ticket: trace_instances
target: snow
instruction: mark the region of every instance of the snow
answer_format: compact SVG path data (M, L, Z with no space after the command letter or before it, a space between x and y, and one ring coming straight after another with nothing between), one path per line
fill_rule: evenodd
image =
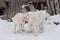
M0 18L0 40L60 40L60 20L60 15L59 14L57 15L51 16L51 21L49 25L49 21L46 21L44 25L45 26L44 29L44 33L42 33L37 36L35 36L31 34L13 34L14 24L13 22L8 22L5 20L1 20ZM28 28L25 28L25 30L29 30L28 27L28 25L26 24L23 26ZM58 25L54 25L56 24L52 23L56 21L58 21L59 23Z

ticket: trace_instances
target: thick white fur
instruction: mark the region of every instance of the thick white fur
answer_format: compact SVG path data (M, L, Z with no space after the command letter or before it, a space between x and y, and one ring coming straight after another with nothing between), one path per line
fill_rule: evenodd
M14 31L15 34L16 32L16 27L20 28L18 29L19 31L25 29L23 28L24 24L24 14L22 13L18 13L12 18L14 19L12 19L15 24Z
M24 30L24 27L25 21L28 21L28 24L31 32L43 32L44 30L44 24L46 17L50 22L51 17L50 16L46 11L47 10L40 10L42 11L32 12L26 12L25 14L21 13L17 13L13 18L13 22L15 23L14 33L16 33L16 27L20 28L17 30L21 31L19 30Z
M46 18L50 21L51 21L51 17L50 16L46 10L42 10L39 12L40 16L38 24L40 28L38 29L40 29L39 32L43 32L44 30L44 23Z
M46 18L50 21L51 18L50 18L50 15L46 12L46 10L42 10L37 12L28 12L26 13L26 21L28 21L28 23L31 31L36 32L38 31L38 32L43 32L44 29L44 23ZM38 30L35 29L38 29ZM39 30L39 31L38 31Z

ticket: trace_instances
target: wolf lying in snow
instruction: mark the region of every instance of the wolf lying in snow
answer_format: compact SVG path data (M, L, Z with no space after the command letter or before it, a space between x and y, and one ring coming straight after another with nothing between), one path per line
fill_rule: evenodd
M51 17L50 16L46 11L47 10L40 10L42 11L32 12L27 12L25 16L25 21L28 21L29 29L30 27L30 32L43 32L44 30L44 24L46 17L50 22Z

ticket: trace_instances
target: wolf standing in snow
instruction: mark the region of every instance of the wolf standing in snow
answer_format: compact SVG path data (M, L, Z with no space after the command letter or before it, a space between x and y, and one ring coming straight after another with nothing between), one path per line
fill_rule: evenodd
M24 14L22 13L18 13L13 17L13 21L15 25L14 29L14 33L16 33L16 30L18 28L18 31L23 31L24 30L24 26L23 28L25 22L24 21ZM16 28L16 27L17 27L17 28Z
M50 19L50 15L45 11L47 10L40 10L42 11L34 12L27 12L26 15L26 19L24 20L28 21L29 29L30 27L30 32L43 32L44 30L44 24L46 17L50 22L51 17Z

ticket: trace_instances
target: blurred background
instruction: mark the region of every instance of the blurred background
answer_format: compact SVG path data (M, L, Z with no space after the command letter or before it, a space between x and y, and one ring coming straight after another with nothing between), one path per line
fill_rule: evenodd
M6 19L11 19L15 14L19 12L24 12L22 13L30 11L43 10L48 10L49 14L52 15L56 14L60 14L60 0L0 0L0 18L4 19L8 20Z

